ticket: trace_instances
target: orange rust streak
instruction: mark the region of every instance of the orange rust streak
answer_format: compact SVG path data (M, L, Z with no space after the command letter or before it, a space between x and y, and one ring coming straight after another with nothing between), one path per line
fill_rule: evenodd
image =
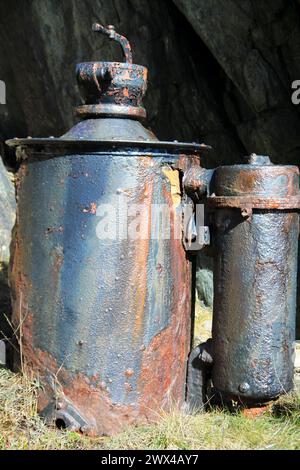
M143 324L143 318L145 307L147 292L147 263L149 252L149 247L151 232L151 206L153 190L153 181L147 183L146 187L147 188L142 188L140 200L137 204L145 204L147 207L148 213L145 219L142 223L148 223L148 236L146 240L140 240L136 241L137 247L135 254L134 268L131 279L138 280L135 295L132 291L133 304L131 307L136 313L136 319L133 334L133 339L138 340L140 336L140 332ZM149 158L144 156L139 164L148 166L149 162ZM146 189L146 195L145 196L145 189Z
M184 399L186 375L186 366L190 345L191 307L191 267L189 262L186 258L185 252L181 240L175 239L174 234L175 219L177 215L174 209L170 192L164 187L164 196L171 210L171 254L172 272L174 288L171 302L170 323L164 330L154 337L148 348L143 351L142 356L141 374L137 385L141 393L139 403L143 411L160 409L170 410L174 404L181 405Z

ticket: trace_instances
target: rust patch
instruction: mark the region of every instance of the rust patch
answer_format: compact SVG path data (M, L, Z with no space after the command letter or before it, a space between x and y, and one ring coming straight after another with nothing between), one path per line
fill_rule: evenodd
M197 152L196 154L180 154L177 162L174 166L174 168L176 168L182 171L182 172L186 172L189 168L194 167L200 166L200 156ZM204 148L205 150L205 145Z
M247 408L243 408L242 413L246 418L253 419L261 416L269 410L271 405L270 404L259 407Z
M172 253L171 260L172 281L174 286L171 304L170 322L166 328L153 338L148 347L143 349L141 371L138 388L141 394L140 404L143 410L160 408L169 411L174 405L178 406L182 405L185 397L186 367L190 346L191 330L191 265L187 257L181 240L175 237L176 218L179 216L173 204L172 194L165 189L164 196L170 209L171 232L170 236L171 244L170 252Z
M16 175L15 176L15 181L16 197L18 200L18 193L20 189L23 179L28 173L28 167L26 162L22 162Z
M101 377L88 377L80 373L74 374L69 372L61 365L57 364L55 360L47 352L32 348L31 343L30 336L26 334L26 342L24 342L24 354L26 355L28 367L32 370L33 374L41 380L43 387L39 392L38 407L39 413L49 405L51 396L54 402L60 402L60 416L65 402L71 403L73 408L82 416L86 424L83 429L77 428L90 436L103 435L111 435L120 431L130 425L137 424L144 424L153 419L154 413L149 410L143 415L138 405L129 405L127 406L113 403L110 398L107 388ZM53 418L55 421L55 413Z
M209 205L218 208L228 207L233 208L239 208L243 210L246 206L249 209L276 209L280 210L293 209L300 209L300 196L292 196L284 198L269 198L250 196L214 196L207 198L207 200Z
M97 204L94 202L92 202L88 208L84 208L82 212L85 213L96 214L97 210Z
M128 377L130 377L134 375L134 371L131 369L129 369L125 371L125 375Z

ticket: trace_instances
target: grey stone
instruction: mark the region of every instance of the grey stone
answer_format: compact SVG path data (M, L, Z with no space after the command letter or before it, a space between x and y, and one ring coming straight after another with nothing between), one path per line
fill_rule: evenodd
M206 269L198 269L196 276L196 280L197 292L199 300L203 301L206 306L211 307L213 304L213 274L210 270Z
M6 364L6 346L4 341L2 340L0 340L0 367L5 366Z
M0 155L0 263L8 264L10 255L10 249L11 233L15 220L15 213L16 207L14 186L12 180L12 174L7 173Z
M14 187L11 174L6 171L0 155L0 365L6 364L6 354L5 350L6 346L2 339L11 338L12 334L9 321L11 314L11 304L9 287L8 282L8 266L10 254L10 249L11 233L15 220L15 211L16 207Z

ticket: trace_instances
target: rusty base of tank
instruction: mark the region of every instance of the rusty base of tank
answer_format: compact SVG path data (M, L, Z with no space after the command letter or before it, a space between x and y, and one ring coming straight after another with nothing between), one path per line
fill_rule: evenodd
M272 403L268 403L259 407L254 407L246 408L242 409L242 413L244 417L251 419L253 419L261 416L268 411L269 411L272 405Z

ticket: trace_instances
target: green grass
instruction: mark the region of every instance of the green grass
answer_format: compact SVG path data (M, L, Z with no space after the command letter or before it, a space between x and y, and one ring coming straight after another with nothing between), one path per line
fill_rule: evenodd
M112 438L89 438L73 432L61 431L47 426L37 414L36 403L37 385L19 374L15 374L5 369L0 369L0 449L156 449L180 450L213 449L300 449L300 398L295 396L287 396L276 402L268 412L261 416L254 419L246 418L240 411L234 414L224 411L216 410L192 416L175 410L170 415L163 415L160 421L154 425L132 428Z

